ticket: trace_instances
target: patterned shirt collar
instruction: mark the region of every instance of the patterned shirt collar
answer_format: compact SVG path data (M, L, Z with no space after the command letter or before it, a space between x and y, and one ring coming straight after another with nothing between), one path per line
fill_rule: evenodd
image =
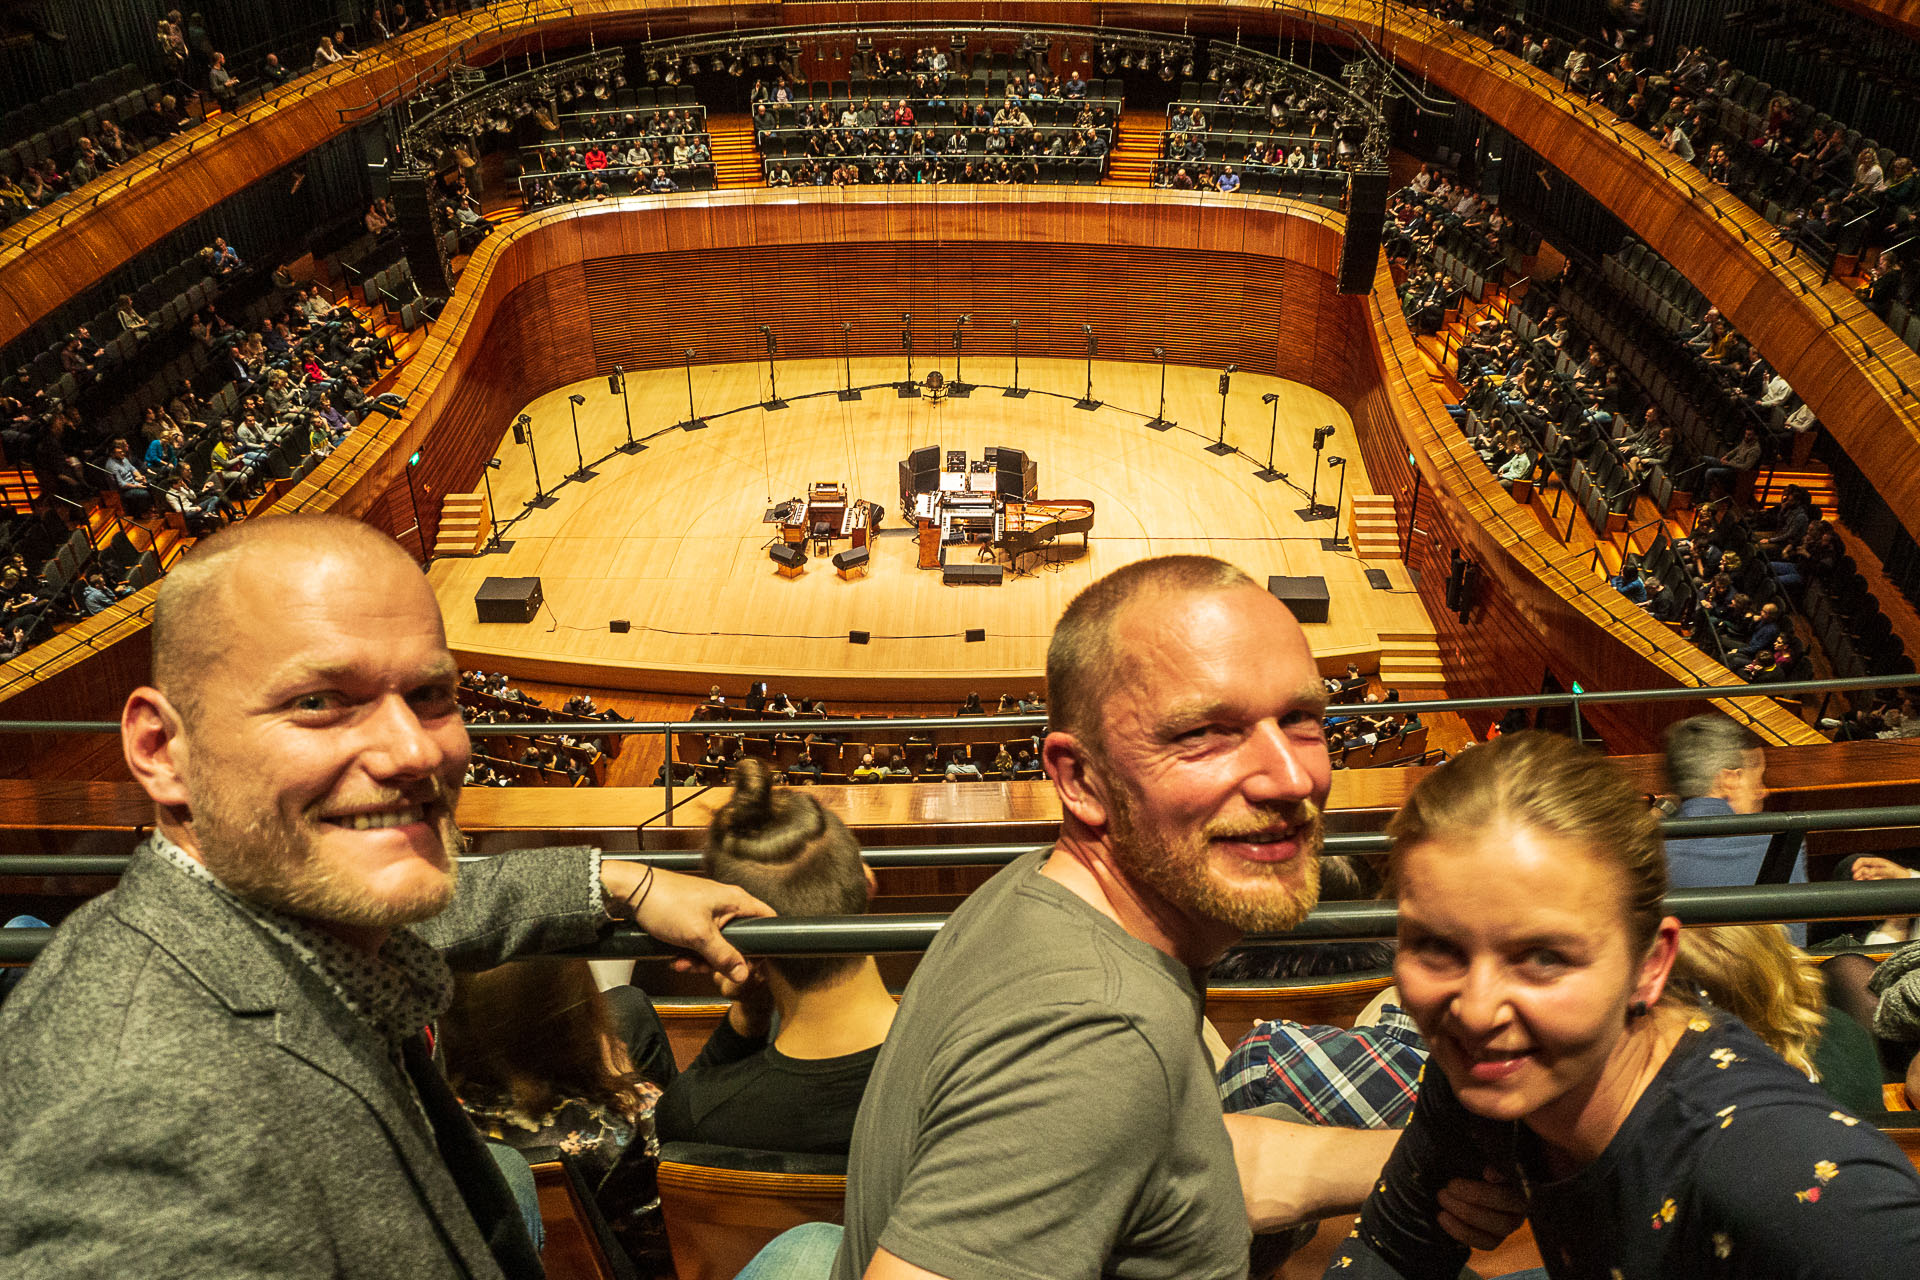
M391 1045L397 1045L439 1017L452 1001L453 976L440 955L407 928L393 929L377 955L369 955L295 917L241 898L225 886L207 867L156 830L149 841L153 850L174 867L215 889L306 965L349 1009Z

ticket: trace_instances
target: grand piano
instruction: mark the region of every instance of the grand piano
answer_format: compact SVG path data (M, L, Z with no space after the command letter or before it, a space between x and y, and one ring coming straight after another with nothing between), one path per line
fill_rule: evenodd
M993 544L1007 555L1010 566L1018 571L1020 557L1043 549L1062 536L1077 533L1082 535L1084 548L1093 523L1095 507L1092 501L1085 499L1059 499L1043 501L1009 502L1002 504L996 515Z

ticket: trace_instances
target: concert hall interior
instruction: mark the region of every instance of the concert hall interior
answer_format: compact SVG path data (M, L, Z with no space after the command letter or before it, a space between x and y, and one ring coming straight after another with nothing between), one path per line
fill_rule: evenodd
M430 571L462 664L542 682L703 694L711 683L762 679L831 697L960 699L969 691L1022 693L1040 681L1051 620L1090 581L1138 557L1183 552L1218 555L1256 576L1325 577L1337 608L1307 631L1326 671L1378 666L1382 635L1432 633L1400 563L1360 561L1350 544L1328 552L1336 499L1369 489L1357 459L1347 482L1322 459L1315 494L1315 428L1337 427L1321 452L1336 458L1352 439L1349 418L1329 396L1266 376L1234 375L1225 439L1259 461L1207 452L1219 429L1218 371L1171 367L1167 385L1168 432L1148 428L1158 406L1158 366L1096 361L1091 372L1099 410L1074 408L1085 387L1083 364L1052 359L1022 361L1023 398L1008 398L1009 356L962 358L970 397L897 396L904 362L863 358L851 366L862 400L840 401L845 371L837 361L785 361L776 376L787 410L762 409L770 391L764 362L698 366L695 399L711 429L689 433L671 428L686 417L686 385L679 369L627 374L625 403L601 380L564 385L526 405L532 450L503 435L492 480L509 552L438 560ZM967 542L949 548L951 563L1005 565L999 590L943 585L943 573L918 570L917 531L902 519L897 463L925 444L979 461L989 447L1020 446L1036 465L1040 496L1092 500L1092 532L1053 541L1013 561L1004 549ZM852 544L838 535L795 579L781 576L767 554L779 536L762 515L824 479L884 509L864 575L836 574L829 557ZM540 577L547 611L528 625L477 623L471 600L483 577ZM582 450L595 477L580 483L563 479L576 466L568 395L587 396L577 410ZM554 506L528 509L536 450ZM621 454L628 405L646 452ZM915 369L955 374L951 349ZM1261 481L1270 434L1282 480ZM1385 570L1388 589L1369 590L1365 568ZM1301 519L1310 495L1324 504L1315 521ZM612 618L629 619L631 632L609 633ZM848 631L868 631L868 645L849 645ZM985 629L985 643L964 643L971 628Z
M0 0L0 740L0 895L55 922L110 886L117 867L51 870L44 858L128 855L155 820L117 736L123 706L150 679L154 602L184 557L226 525L330 512L375 528L421 566L443 614L475 758L458 811L475 853L582 843L688 870L748 756L843 819L877 864L876 915L942 913L1062 825L1061 801L1040 763L1048 638L1078 590L1137 559L1193 551L1237 564L1299 616L1332 700L1328 828L1378 862L1388 819L1433 768L1521 726L1567 734L1618 759L1647 798L1678 808L1663 749L1674 723L1718 712L1766 761L1766 813L1802 833L1809 879L1853 878L1861 854L1920 883L1920 809L1920 780L1920 5L1914 0L1290 0L1286 4L577 0L204 0L178 38L148 0ZM1208 1015L1231 1038L1261 1016L1350 1024L1388 977L1208 988ZM706 986L648 958L682 1061L727 1013ZM1831 920L1758 882L1740 920L1809 921L1822 940L1897 922L1836 896ZM553 1275L598 1275L580 1223ZM895 985L917 962L919 940L882 965ZM1537 1259L1474 1260L1487 1276Z

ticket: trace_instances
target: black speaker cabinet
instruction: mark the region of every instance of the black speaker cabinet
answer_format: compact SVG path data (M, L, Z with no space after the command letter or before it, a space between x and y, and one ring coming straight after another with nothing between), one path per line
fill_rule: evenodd
M1268 579L1268 590L1284 604L1300 623L1327 623L1329 616L1329 594L1324 577L1299 577L1273 576Z
M869 560L869 551L867 547L857 547L842 551L832 556L832 564L836 570L845 570L866 565Z
M776 563L787 568L796 568L804 564L807 558L800 546L783 543L775 546L770 551L770 558Z
M414 279L423 294L443 298L452 293L452 274L443 239L444 228L437 207L439 202L433 173L419 170L397 170L392 174L391 194L396 228Z
M1003 578L1003 568L997 564L971 564L949 563L942 566L943 582L950 585L964 584L987 585L1001 585Z
M1385 168L1375 169L1357 169L1349 173L1346 229L1338 271L1338 292L1345 294L1365 294L1371 291L1382 237L1390 177Z
M997 494L1004 499L1014 501L1030 500L1037 496L1037 464L1021 450L1001 446L994 450Z
M544 601L540 577L509 578L503 577L487 577L474 598L478 622L524 624L533 618Z

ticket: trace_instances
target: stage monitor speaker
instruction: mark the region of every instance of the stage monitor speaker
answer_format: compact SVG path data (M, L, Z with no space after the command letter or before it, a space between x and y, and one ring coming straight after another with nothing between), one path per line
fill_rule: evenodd
M806 554L800 546L781 543L770 549L770 558L776 563L787 568L798 568L806 562Z
M993 450L996 475L996 492L1001 498L1016 501L1030 500L1037 495L1037 464L1021 450L1000 446Z
M534 617L543 602L541 579L537 577L487 577L474 598L478 621L484 623L526 623Z
M912 450L908 456L907 462L909 467L916 475L929 474L937 477L941 467L941 448L937 445Z
M1273 576L1268 579L1268 590L1290 610L1300 624L1325 623L1329 620L1329 596L1325 577L1301 577Z
M631 622L627 619L611 619L608 624L610 632L616 634L626 634L631 632Z
M853 568L865 566L869 560L869 551L867 547L856 547L839 552L832 557L833 568L842 571Z
M997 564L968 564L950 563L942 566L943 582L950 585L961 584L1000 585L1004 575L1002 567Z
M1386 213L1390 176L1384 168L1355 169L1349 174L1346 229L1338 271L1338 292L1345 294L1365 294L1372 291Z
M439 201L435 176L430 170L396 170L392 175L391 194L397 232L413 277L423 294L443 298L451 295L453 278L446 252L438 207Z

